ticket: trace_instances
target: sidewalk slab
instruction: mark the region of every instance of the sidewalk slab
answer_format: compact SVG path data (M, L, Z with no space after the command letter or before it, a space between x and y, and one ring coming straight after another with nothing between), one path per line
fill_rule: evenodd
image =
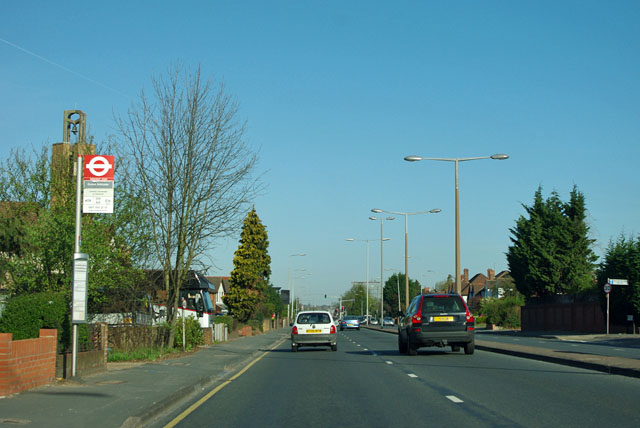
M62 428L138 427L193 394L227 379L259 354L270 349L275 344L289 337L289 329L282 329L255 336L239 338L233 341L207 347L185 357L141 364L124 363L127 368L119 370L110 370L81 378L77 380L59 382L0 399L0 426L18 426L23 425Z

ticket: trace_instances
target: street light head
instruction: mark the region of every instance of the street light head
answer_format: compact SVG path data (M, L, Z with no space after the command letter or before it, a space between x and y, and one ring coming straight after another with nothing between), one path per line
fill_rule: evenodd
M437 213L441 212L441 209L437 208L438 209L433 209L428 212L432 213Z
M386 217L386 220L393 220L396 218L392 216L388 216L390 217Z
M384 211L380 209L372 209L371 211L375 213L381 213Z
M355 238L347 238L344 240L349 241L355 241Z
M392 238L385 238L381 239L384 241L388 241Z
M403 159L406 161L410 162L414 162L423 160L423 158L419 156L407 156Z
M497 160L504 160L509 158L510 157L506 154L495 154L489 157L492 159Z
M378 218L374 216L370 216L369 219L372 220L378 220Z

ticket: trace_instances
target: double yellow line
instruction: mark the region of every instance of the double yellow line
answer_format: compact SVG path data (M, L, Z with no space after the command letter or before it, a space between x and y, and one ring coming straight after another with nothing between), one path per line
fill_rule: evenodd
M243 374L250 368L269 353L265 352L251 362L228 380L219 385L200 399L190 406L162 428L173 428L208 400L225 387L241 376ZM269 351L273 350L282 344L288 338L283 338L274 345Z

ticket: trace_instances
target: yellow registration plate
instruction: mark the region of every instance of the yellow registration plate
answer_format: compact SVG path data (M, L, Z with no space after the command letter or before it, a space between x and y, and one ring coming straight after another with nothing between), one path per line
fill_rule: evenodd
M323 331L319 330L307 330L307 333L320 333Z
M436 316L433 318L434 322L451 322L454 320L453 317L454 316Z

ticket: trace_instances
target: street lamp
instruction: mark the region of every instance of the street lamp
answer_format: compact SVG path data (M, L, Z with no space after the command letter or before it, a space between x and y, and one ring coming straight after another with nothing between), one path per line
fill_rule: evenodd
M459 196L458 173L458 166L459 162L484 159L503 160L510 158L505 154L493 154L495 155L480 157L456 158L431 158L416 156L408 156L404 158L405 161L414 162L424 160L432 160L439 161L454 162L455 166L455 264L456 286L456 293L461 294L460 260L460 237L459 214Z
M366 242L366 275L365 273L366 281L366 322L369 323L369 291L368 293L369 285L369 241L378 241L378 239L367 240L363 240L352 238L347 238L344 240L351 242ZM389 240L389 238L385 238L382 240Z
M390 216L385 218L381 217L376 217L372 216L368 218L371 220L380 220L380 231L381 253L381 263L380 270L381 268L380 283L380 288L381 292L380 296L381 300L380 305L381 303L381 324L384 318L383 295L384 295L383 290L383 275L384 277L383 268L383 244L384 240L383 235L383 226L384 220L394 220L395 218Z
M301 257L307 255L304 253L296 253L298 254L293 254L288 256L288 279L287 286L289 287L290 293L290 309L291 307L290 315L293 316L293 290L291 286L291 281L290 276L291 266L290 268L291 262L291 257L295 257L299 256Z
M307 270L303 268L299 269L294 269L294 274L292 278L292 285L291 292L292 296L294 296L295 284L295 279L303 279L307 276L311 275L311 273L308 273L305 275L297 277L295 276L295 272L306 272ZM292 315L294 319L295 317L295 311L297 308L297 306L295 306L295 296L292 301Z
M409 305L409 284L408 261L408 216L413 215L431 213L440 213L442 209L436 208L427 211L411 212L399 212L389 211L378 209L372 209L371 211L375 213L386 213L398 215L403 215L405 219L405 293L405 312ZM400 302L400 297L398 294L398 298Z

